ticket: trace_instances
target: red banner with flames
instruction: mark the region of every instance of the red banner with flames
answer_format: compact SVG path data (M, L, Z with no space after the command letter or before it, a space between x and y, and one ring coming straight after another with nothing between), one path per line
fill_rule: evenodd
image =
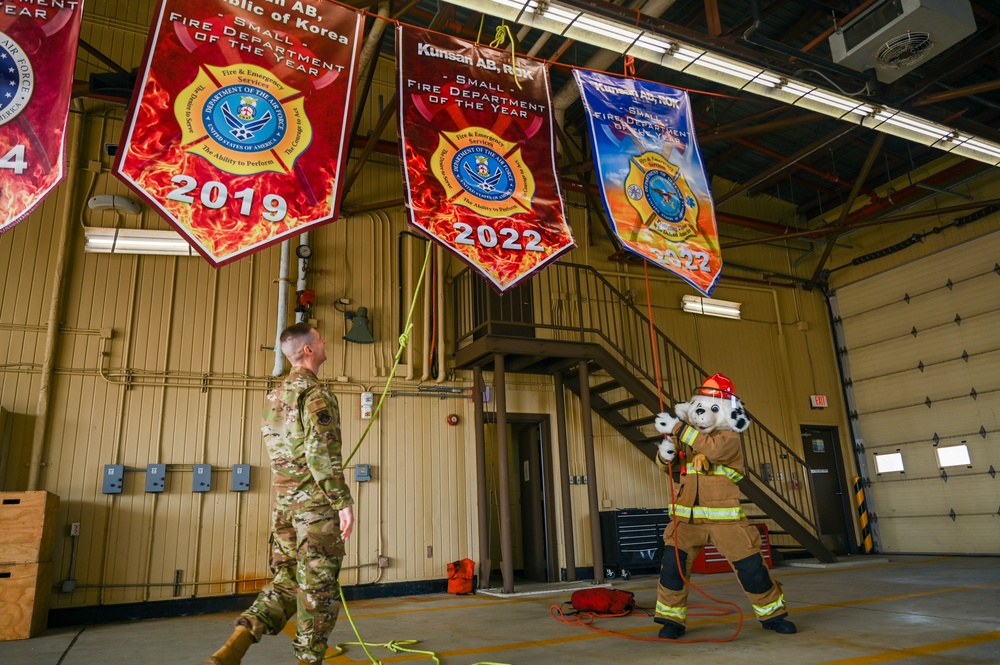
M11 228L27 216L65 176L65 133L83 6L83 2L40 3L33 0L3 0L0 4L0 233Z
M403 143L404 173L412 225L438 241L478 271L501 293L575 246L565 217L556 172L548 73L542 62L523 58L513 59L511 53L423 30L400 26L397 30L397 68L400 97L400 135Z
M302 0L286 3L222 0L161 0L150 34L140 82L134 98L115 167L116 174L160 213L216 268L337 217L342 172L347 159L346 135L350 127L364 15L326 0Z

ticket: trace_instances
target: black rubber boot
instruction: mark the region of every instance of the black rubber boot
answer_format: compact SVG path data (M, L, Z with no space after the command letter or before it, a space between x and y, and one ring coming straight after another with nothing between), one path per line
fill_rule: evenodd
M797 632L795 624L783 617L762 622L762 627L766 630L770 630L780 634L793 634Z
M665 621L658 634L658 637L662 639L677 639L684 635L686 631L686 627L678 623L671 621Z

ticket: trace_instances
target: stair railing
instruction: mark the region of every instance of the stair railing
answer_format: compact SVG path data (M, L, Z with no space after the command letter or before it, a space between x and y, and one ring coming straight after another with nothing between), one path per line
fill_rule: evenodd
M493 293L482 278L467 268L454 278L454 313L456 350L485 335L530 335L536 339L600 344L655 391L659 384L665 405L686 401L709 374L653 325L644 312L592 267L558 261L517 288L501 296ZM819 527L811 486L811 469L800 456L751 415L751 425L742 438L748 473L776 503L795 515L807 527L818 535Z

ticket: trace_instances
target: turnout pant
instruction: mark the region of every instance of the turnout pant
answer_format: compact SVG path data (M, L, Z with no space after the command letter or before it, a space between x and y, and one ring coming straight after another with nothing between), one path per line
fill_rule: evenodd
M772 578L761 554L761 540L759 531L744 518L736 521L705 523L694 523L679 521L676 525L676 543L674 539L674 524L668 525L664 535L665 545L658 587L655 621L659 623L673 622L686 626L688 597L687 579L693 562L705 544L712 543L734 567L739 581L754 610L757 619L765 623L787 615L781 584ZM677 564L678 554L684 573L683 578Z
M263 632L273 635L280 633L290 618L295 618L296 630L293 646L296 657L301 661L321 663L327 649L327 639L334 627L340 610L338 577L344 551L344 544L340 534L338 513L327 505L305 509L301 506L276 508L273 517L272 568L275 578L262 589L254 603L238 622L248 626L254 633L255 640L259 640Z

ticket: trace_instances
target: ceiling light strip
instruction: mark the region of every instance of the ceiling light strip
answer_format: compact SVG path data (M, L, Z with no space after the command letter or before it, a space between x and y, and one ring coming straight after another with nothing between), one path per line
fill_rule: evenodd
M829 90L822 89L768 70L649 31L640 31L636 27L551 2L540 3L534 0L446 0L453 4L620 53L627 47L629 54L639 59L780 102L805 109L992 165L1000 165L1000 144L886 107L875 108L872 104Z

